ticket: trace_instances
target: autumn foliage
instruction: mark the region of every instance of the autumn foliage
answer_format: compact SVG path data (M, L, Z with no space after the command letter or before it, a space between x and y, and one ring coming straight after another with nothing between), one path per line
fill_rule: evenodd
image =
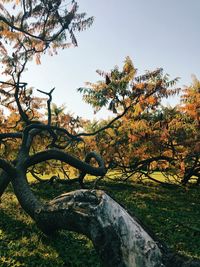
M83 95L83 100L92 106L96 112L105 107L112 113L111 118L96 122L89 121L65 112L65 106L59 107L52 103L53 88L49 93L39 90L41 97L34 97L33 88L23 81L23 73L26 69L29 61L35 60L36 64L40 64L42 55L46 53L54 56L60 49L64 49L77 44L74 32L84 30L92 24L94 17L87 17L85 13L78 13L78 6L75 0L70 2L64 0L44 1L15 1L3 0L0 4L0 51L2 70L0 83L1 107L0 114L1 156L14 161L20 147L22 134L24 127L38 122L53 127L53 131L44 131L34 138L29 152L33 155L38 152L43 151L53 146L82 158L91 151L98 151L104 159L107 165L107 169L120 171L120 177L124 180L131 178L144 180L148 179L155 180L153 173L157 171L162 172L165 178L165 182L177 182L185 184L189 181L200 183L200 136L199 132L200 122L200 82L195 76L191 85L182 89L176 88L177 78L170 80L169 75L164 73L163 69L159 68L153 71L148 71L142 75L137 75L137 71L131 59L127 57L121 70L117 66L108 72L96 70L102 79L96 83L87 82L85 87L77 89ZM40 179L42 175L61 175L69 178L71 174L69 166L52 159L51 163L41 163L28 169L36 179ZM173 96L181 94L181 103L175 107L163 107L163 99Z
M116 114L116 120L106 120L98 124L89 123L85 128L98 132L96 136L90 137L89 148L97 150L102 154L110 169L120 170L119 174L120 180L135 179L143 180L146 179L161 182L155 179L153 174L156 171L163 173L164 181L168 183L180 183L185 184L189 181L194 181L200 184L200 147L199 124L200 82L194 77L192 85L182 90L175 87L176 83L179 79L169 80L169 75L164 75L162 68L152 72L148 72L141 76L136 76L137 72L130 58L126 58L122 71L116 67L109 73L101 71L97 71L104 79L95 84L87 83L88 88L80 88L79 90L83 95L83 99L94 107L95 112L105 106L114 113ZM181 103L175 107L166 107L162 105L162 100L171 96L181 94ZM110 124L103 132L98 130Z

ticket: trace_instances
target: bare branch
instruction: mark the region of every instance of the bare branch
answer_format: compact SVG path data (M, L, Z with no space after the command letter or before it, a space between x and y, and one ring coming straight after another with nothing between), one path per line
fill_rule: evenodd
M110 128L113 123L118 120L126 114L131 107L132 106L129 106L125 108L123 112L119 115L117 116L113 119L105 126L101 128L100 129L95 131L91 133L80 133L74 136L77 136L75 137L86 136L93 136L97 134L102 131L106 130L106 129Z
M85 160L85 162L89 164L92 158L95 159L98 164L99 167L103 165L104 165L104 163L101 157L95 152L91 152L87 154ZM82 188L84 187L84 183L83 182L84 178L87 173L87 171L83 172L83 170L80 174L78 180L79 178L79 182ZM102 175L101 176L101 177L105 175L106 174Z
M0 133L0 140L6 139L9 138L17 138L21 139L22 137L22 133L18 132L14 132L16 133Z
M28 157L25 161L24 166L27 168L38 163L49 160L58 160L62 162L64 162L81 171L92 175L99 176L105 175L106 171L103 160L102 161L101 157L96 154L95 158L99 160L98 161L99 167L94 167L80 160L73 156L72 156L66 152L61 151L54 149L49 149L49 150L37 153L37 154Z
M37 89L37 91L44 94L48 96L49 98L47 101L48 115L48 124L50 127L51 123L51 108L52 94L55 89L55 86L54 88L50 90L51 91L47 93L47 92Z
M28 36L35 39L40 40L44 42L49 43L55 40L61 33L67 29L68 29L69 26L74 17L74 12L69 12L67 16L65 18L65 22L63 26L55 33L49 38L47 38L44 36L32 34L31 32L27 30L21 25L21 27L19 27L15 25L10 21L4 17L5 16L0 15L0 21L4 22L6 24L14 30L15 30L24 34L27 36Z

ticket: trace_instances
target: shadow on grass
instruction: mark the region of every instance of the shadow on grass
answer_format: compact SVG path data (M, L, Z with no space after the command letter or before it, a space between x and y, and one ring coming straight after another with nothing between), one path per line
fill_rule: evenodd
M41 267L84 267L82 266L91 267L100 267L99 258L98 258L91 242L84 236L66 231L62 231L56 234L52 237L48 237L42 234L37 228L35 224L24 212L19 206L14 197L11 197L11 192L9 189L5 194L5 196L0 207L0 266L7 267L15 266L34 267L36 266ZM37 194L45 195L45 198L53 197L46 192L47 187L43 188L40 186L37 187L33 186Z

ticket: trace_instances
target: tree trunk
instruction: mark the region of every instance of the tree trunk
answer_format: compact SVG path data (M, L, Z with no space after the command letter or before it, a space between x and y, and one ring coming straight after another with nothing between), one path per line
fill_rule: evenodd
M8 174L4 171L2 170L0 174L0 199L3 194L5 190L10 182L10 180Z
M109 267L158 267L165 266L162 262L162 253L157 244L135 219L130 216L122 207L105 193L103 191L89 190L78 190L60 196L51 201L41 209L37 210L35 215L35 219L40 229L47 233L60 229L65 229L75 231L84 234L89 237L92 241L96 250L100 257L104 266Z

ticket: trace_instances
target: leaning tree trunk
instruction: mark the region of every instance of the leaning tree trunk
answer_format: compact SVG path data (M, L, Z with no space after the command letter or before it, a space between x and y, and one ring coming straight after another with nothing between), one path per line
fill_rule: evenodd
M83 189L63 194L57 197L44 206L35 211L35 219L40 229L47 234L53 231L61 229L71 230L80 233L85 234L92 242L102 262L103 266L108 267L194 267L200 267L200 262L186 259L171 252L164 246L153 239L141 225L138 220L129 215L127 211L103 191L97 190L89 190Z
M165 265L162 262L162 252L156 243L144 229L138 224L136 220L129 215L119 204L102 191L94 190L78 190L73 192L67 193L60 196L51 201L45 206L37 211L35 217L39 227L46 232L61 229L67 229L82 233L89 237L92 241L96 250L102 261L104 266L111 267L160 267Z

